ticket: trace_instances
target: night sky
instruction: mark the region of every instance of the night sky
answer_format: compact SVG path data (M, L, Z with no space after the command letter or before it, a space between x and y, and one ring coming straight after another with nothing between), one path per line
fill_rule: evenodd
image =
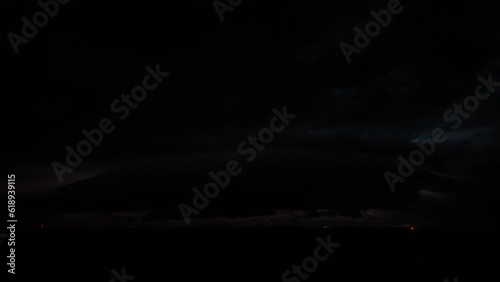
M199 215L192 217L190 226L319 227L447 227L451 226L484 227L499 226L495 215L499 198L497 173L500 163L498 93L494 92L455 130L450 127L456 123L443 121L443 113L475 92L479 76L500 81L500 38L497 2L440 4L432 1L401 1L402 10L348 63L339 46L342 41L354 46L355 26L362 27L373 19L370 10L387 9L387 1L341 1L293 2L245 1L231 12L226 12L222 23L210 1L174 1L158 4L120 3L120 8L73 0L61 8L58 14L15 54L8 40L4 36L5 71L1 84L3 96L5 173L15 173L24 222L27 226L68 227L187 227L177 206L182 202L192 205L193 187L201 188L210 181L209 172L223 170L229 160L237 160L243 169ZM421 166L392 192L384 177L384 171L398 172L399 154L407 158L419 141L427 140L435 128L444 128L448 137ZM75 147L84 137L81 130L98 128L102 118L109 118L116 127L71 173L65 173L60 184L51 164L55 161L64 163L67 146ZM281 110L286 106L288 112L297 116L249 163L238 152L238 145L270 124L274 108ZM149 66L154 69L159 63L161 71L170 73L123 121L110 107L114 100L141 84ZM22 16L31 16L39 6L24 1L5 12L5 32L21 33Z

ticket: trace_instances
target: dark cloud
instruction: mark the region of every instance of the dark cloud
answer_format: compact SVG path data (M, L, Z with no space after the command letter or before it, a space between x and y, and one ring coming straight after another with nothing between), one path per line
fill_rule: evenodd
M384 8L384 2L366 3L246 3L220 24L210 4L201 2L189 8L183 4L173 4L170 10L122 5L142 17L102 10L81 2L67 12L31 46L27 47L10 76L21 77L9 81L5 90L12 94L7 101L15 115L15 149L8 153L9 158L19 162L19 170L33 176L25 185L27 192L48 192L43 197L30 199L30 209L57 219L62 212L99 214L125 211L177 223L181 214L172 213L180 202L190 200L190 190L207 182L207 172L221 168L229 159L238 158L236 146L268 123L272 108L285 106L299 117L262 153L198 219L206 225L342 225L391 226L412 223L431 225L491 225L491 202L499 195L491 191L498 162L498 98L493 95L457 130L449 132L449 140L437 148L437 153L393 195L382 176L384 171L397 169L397 155L408 155L416 141L426 139L435 127L446 126L441 116L445 110L474 92L478 76L497 72L500 66L498 26L494 3L452 5L418 1L404 3L404 11L393 18L389 26L348 64L338 46L343 41L352 43L355 28L371 20L370 11ZM112 115L109 104L142 80L145 66L158 64L173 74L124 121L116 123L117 128L61 185L49 167L52 161L65 159L65 145L75 146L82 138L81 130L97 127L100 119ZM311 212L324 209L330 211L327 215ZM21 74L27 69L33 70L31 75Z

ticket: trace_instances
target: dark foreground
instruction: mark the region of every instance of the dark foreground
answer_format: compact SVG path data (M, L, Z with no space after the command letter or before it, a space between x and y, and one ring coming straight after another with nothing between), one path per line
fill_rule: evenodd
M318 244L317 237L325 239L330 233L332 242L342 244L324 261L319 263L316 271L310 274L307 281L443 281L447 279L452 282L456 276L459 282L472 281L497 281L499 265L498 231L485 229L421 229L413 230L402 228L380 229L199 229L84 229L62 230L46 229L32 230L18 229L17 277L26 281L113 281L113 268L120 272L125 266L125 274L135 276L135 281L282 281L282 274L295 264L299 265L307 257L312 256Z

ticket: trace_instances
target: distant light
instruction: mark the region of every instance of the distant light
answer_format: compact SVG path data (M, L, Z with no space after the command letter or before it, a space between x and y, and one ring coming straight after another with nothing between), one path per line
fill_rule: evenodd
M40 227L42 230L44 228L44 224L41 224Z

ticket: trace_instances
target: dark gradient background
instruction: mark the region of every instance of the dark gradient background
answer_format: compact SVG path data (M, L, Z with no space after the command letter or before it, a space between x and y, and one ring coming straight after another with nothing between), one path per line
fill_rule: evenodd
M375 278L391 281L440 281L453 278L460 269L464 281L488 281L499 259L495 236L498 225L498 170L500 166L499 97L495 92L456 130L447 130L448 138L393 194L383 176L384 170L397 171L399 155L408 156L417 141L427 138L435 127L450 128L443 121L442 112L475 92L478 75L500 81L500 38L497 1L477 2L400 1L404 10L348 64L338 45L343 41L353 45L354 26L362 27L373 18L369 11L385 9L387 1L245 1L220 21L210 1L119 2L107 3L72 0L15 55L5 35L3 41L2 80L4 174L16 173L17 216L27 251L34 262L44 256L62 261L64 269L89 269L94 262L107 272L143 255L149 259L130 267L134 270L167 268L172 277L168 281L194 281L187 264L167 262L199 256L195 263L211 260L209 254L235 256L241 241L260 240L247 245L253 255L241 260L248 266L263 256L267 257L251 280L278 281L282 272L310 251L320 228L342 233L347 245L365 237L383 238L393 253L378 245L365 253L357 269L357 254L345 250L350 256L337 280L352 281ZM222 170L230 159L239 160L244 170L186 226L177 205L183 202L191 205L193 187L201 188L210 180L208 172ZM97 128L101 118L111 117L117 128L60 183L51 167L52 161L64 162L66 145L74 147L83 137L81 130ZM297 117L248 165L237 151L238 144L268 125L273 109L285 107ZM110 103L142 81L147 64L172 74L121 122L110 109ZM1 11L3 34L20 32L22 16L31 17L39 8L35 1L3 1ZM237 280L254 268L205 268L199 269L211 281ZM411 259L388 259L396 264L393 270L372 266L379 274L369 275L362 270L383 255L391 257L410 255ZM279 262L281 272L272 270L276 256L289 258ZM201 237L206 238L196 249L183 249ZM47 277L69 277L69 273L51 271ZM156 249L171 253L168 258L151 254ZM311 280L330 281L333 277L325 273ZM115 253L128 244L132 247L121 257ZM266 231L228 227L271 227ZM483 245L462 250L460 244L475 244ZM67 247L80 255L58 253ZM87 272L88 281L107 281L105 276L95 280ZM148 272L152 282L162 277ZM157 257L161 263L146 266ZM458 236L448 245L448 236Z

